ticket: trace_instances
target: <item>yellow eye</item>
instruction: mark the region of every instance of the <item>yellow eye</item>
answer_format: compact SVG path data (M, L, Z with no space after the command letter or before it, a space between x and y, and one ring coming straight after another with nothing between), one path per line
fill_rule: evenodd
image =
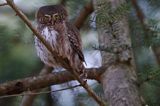
M52 16L53 21L54 20L58 20L60 18L58 14L58 13L54 14Z
M51 19L51 15L46 14L45 16L44 14L44 21L47 22L45 21L50 21Z
M52 17L57 17L58 15L58 13L54 13L56 14L52 14Z

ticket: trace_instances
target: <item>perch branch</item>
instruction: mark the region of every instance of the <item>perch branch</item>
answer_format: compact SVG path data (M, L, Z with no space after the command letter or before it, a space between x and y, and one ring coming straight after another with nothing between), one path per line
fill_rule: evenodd
M21 93L25 91L30 91L38 89L44 88L48 86L59 84L66 83L66 82L75 80L74 76L68 71L62 71L64 72L59 72L51 73L46 75L42 75L31 77L26 78L12 81L1 84L0 85L0 96L8 95L17 94ZM90 79L95 80L99 80L100 76L105 70L106 68L104 67L100 67L102 68L92 68L86 69L87 71L87 78Z
M93 9L92 3L91 2L87 4L86 4L82 10L81 11L79 15L76 19L74 23L74 24L79 30L83 25L83 24L88 16L88 15L92 13ZM31 106L33 103L33 101L36 96L37 95L25 95L25 97L24 95L21 103L21 106ZM65 6L66 2L66 0L60 0L60 4L61 4ZM36 91L31 91L34 93L39 92L39 90L34 90Z
M34 28L29 20L17 7L13 2L12 0L6 0L8 5L16 12L17 16L19 16L24 22L32 31L34 34L32 35L35 35L44 45L51 53L51 54L55 54L53 56L55 55L57 59L55 60L59 63L61 63L61 65L65 68L69 70L71 70L72 73L76 79L83 87L94 100L101 106L105 106L104 100L103 102L102 99L100 99L88 85L87 83L84 83L84 81L82 81L79 77L78 73L74 70L72 68L70 64L67 63L69 62L68 59L58 55L58 53L52 49L51 44L50 46L48 42L46 42L46 41L40 33ZM18 85L19 87L19 84Z

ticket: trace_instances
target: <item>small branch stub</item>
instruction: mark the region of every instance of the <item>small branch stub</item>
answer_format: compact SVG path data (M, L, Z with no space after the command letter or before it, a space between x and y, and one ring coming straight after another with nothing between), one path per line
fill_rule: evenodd
M4 3L0 4L0 6L4 6L9 5L7 3Z

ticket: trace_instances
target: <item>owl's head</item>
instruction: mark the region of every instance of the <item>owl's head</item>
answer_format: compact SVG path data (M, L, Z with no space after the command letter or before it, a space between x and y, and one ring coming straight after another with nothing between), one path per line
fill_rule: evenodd
M67 20L67 12L65 8L61 5L51 5L47 6L44 6L39 9L37 13L37 17L36 15L37 19L37 22L41 24L49 25L53 25L58 23L62 23L62 22Z

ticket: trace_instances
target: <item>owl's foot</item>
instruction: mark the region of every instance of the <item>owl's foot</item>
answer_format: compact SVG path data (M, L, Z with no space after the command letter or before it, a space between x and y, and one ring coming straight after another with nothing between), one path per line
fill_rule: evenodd
M87 79L85 78L87 78L87 74L85 73L84 73L80 75L80 80L83 81L83 85L85 85L87 83Z

